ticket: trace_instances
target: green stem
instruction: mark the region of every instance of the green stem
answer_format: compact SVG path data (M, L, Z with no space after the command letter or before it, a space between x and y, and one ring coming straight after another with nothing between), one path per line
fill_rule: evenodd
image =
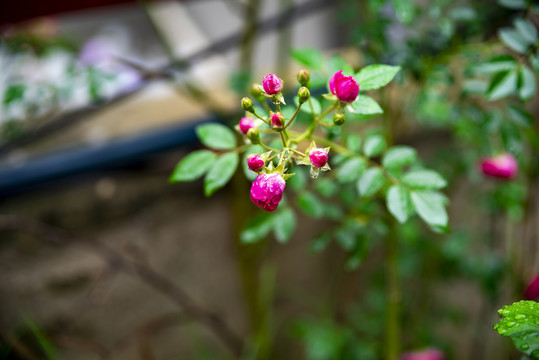
M398 266L398 242L396 229L394 220L391 219L390 230L386 238L386 256L385 260L387 285L386 291L387 301L386 307L385 346L386 351L385 360L396 360L400 352L400 317L401 297L399 281Z
M295 118L299 112L300 109L303 103L300 103L296 109L294 113L291 118L290 118L288 122L284 127L284 129L288 128L292 123Z

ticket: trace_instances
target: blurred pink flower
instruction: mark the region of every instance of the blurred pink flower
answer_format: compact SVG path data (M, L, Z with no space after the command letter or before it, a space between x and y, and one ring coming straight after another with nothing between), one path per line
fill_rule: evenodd
M496 156L483 158L481 161L481 169L484 174L493 177L505 179L509 179L515 177L518 172L518 164L516 160L512 154L508 153L504 153Z
M539 273L528 285L526 288L525 293L526 298L530 300L535 300L535 301L539 300Z
M427 348L427 349L408 352L402 354L399 360L444 360L444 355L442 351L436 348Z
M244 134L247 134L248 130L252 128L255 128L255 121L253 118L247 117L242 117L238 124L239 126L240 131Z

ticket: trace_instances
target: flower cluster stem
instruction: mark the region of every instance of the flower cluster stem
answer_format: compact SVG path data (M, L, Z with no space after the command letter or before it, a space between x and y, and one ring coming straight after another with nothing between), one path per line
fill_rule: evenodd
M399 282L398 265L398 241L395 221L390 218L390 230L386 238L386 256L385 260L387 285L386 292L387 299L386 308L385 345L386 349L385 360L397 360L400 350L400 317L401 295Z

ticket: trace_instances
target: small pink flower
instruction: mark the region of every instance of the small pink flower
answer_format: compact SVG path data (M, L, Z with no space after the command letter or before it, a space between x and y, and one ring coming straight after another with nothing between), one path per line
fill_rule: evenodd
M401 355L400 360L443 360L444 356L443 352L438 349L434 348L427 348L427 349L416 351L408 352Z
M332 94L336 95L339 100L345 102L353 102L357 97L359 93L359 86L353 76L344 76L341 70L337 72L330 78L329 83L330 90Z
M282 90L283 84L282 80L276 75L274 74L267 74L263 79L263 87L265 92L270 95L274 95L277 94Z
M263 159L260 155L256 154L251 154L247 159L247 163L250 170L255 171L255 172L261 169L265 164L265 163Z
M309 158L313 167L317 168L321 168L326 165L328 159L328 155L326 150L322 148L315 148L311 150L309 154Z
M526 298L530 300L539 300L539 273L528 285L526 288L525 293Z
M271 127L274 128L282 128L283 126L284 117L282 114L278 113L273 113L271 116L270 120L271 122Z
M490 176L498 178L507 179L513 178L517 175L518 171L518 164L516 160L512 154L508 153L505 153L500 155L492 157L488 157L481 160L481 169L484 174Z
M244 134L247 134L248 130L252 128L255 128L255 121L253 118L247 117L242 117L238 124L239 126L240 131Z
M275 210L282 199L282 195L286 184L280 173L276 173L268 174L264 173L257 176L256 180L252 184L250 192L250 196L253 203L267 211L271 211Z

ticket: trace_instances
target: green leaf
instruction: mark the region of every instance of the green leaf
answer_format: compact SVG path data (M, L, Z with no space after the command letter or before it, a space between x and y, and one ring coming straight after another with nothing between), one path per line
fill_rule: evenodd
M387 193L386 200L386 205L389 211L397 220L401 224L406 222L413 211L412 205L410 200L410 196L408 192L404 187L396 185L392 185L389 189Z
M364 172L357 184L360 195L364 197L372 196L381 189L385 182L385 177L383 173L379 168L373 167Z
M513 29L509 28L503 28L498 31L498 35L504 44L511 49L517 52L522 54L526 53L527 49L530 44L528 40L521 35L520 33Z
M358 179L361 174L365 169L367 165L366 161L362 158L354 157L347 160L340 165L337 170L337 178L339 182L344 183L350 182Z
M511 338L516 348L523 352L534 359L539 359L539 303L532 301L520 301L504 307L497 312L503 317L498 323L494 325L494 329L500 334Z
M348 63L345 59L338 55L332 55L328 60L326 63L327 73L332 74L340 70L342 70L344 75L346 76L353 75L354 71L353 69Z
M498 0L498 4L500 5L508 8L517 10L522 9L526 9L527 5L526 0Z
M6 105L14 101L21 100L24 98L24 94L26 90L26 86L22 84L13 84L9 86L8 86L4 93L3 100L3 104Z
M537 40L537 30L533 24L526 20L521 18L517 18L514 23L515 27L523 38L530 44L534 44Z
M338 190L339 189L339 185L332 179L324 178L326 179L317 180L315 184L315 186L318 192L322 195L326 197L330 197L334 195Z
M495 73L502 71L507 71L512 70L516 68L518 64L516 60L510 55L505 54L503 55L499 55L491 58L486 62L476 66L473 68L475 72L480 73L490 74Z
M386 143L385 138L381 135L378 134L374 134L367 137L364 144L364 154L369 157L373 157L378 155L385 150L386 147Z
M321 218L324 214L324 204L313 194L309 192L302 192L297 198L298 206L307 214L315 218Z
M272 228L274 223L273 216L265 213L261 213L250 219L243 231L241 232L240 237L241 242L245 244L255 243L259 241L268 235Z
M355 76L356 81L359 85L361 91L374 90L382 87L388 84L396 75L400 70L400 66L380 65L371 65L365 67L358 72Z
M370 115L379 114L383 113L383 110L375 100L365 95L360 94L355 101L351 103L347 109L353 113L363 115Z
M341 245L343 249L348 251L352 250L355 245L356 241L356 234L351 229L344 227L343 228L339 228L335 233L335 238L337 243Z
M437 190L442 188L446 186L447 184L446 180L442 176L436 172L431 170L417 170L407 173L402 179L403 183L408 186L414 189L433 190Z
M321 69L323 65L323 56L321 52L313 48L296 48L298 49L293 49L291 54L293 59L297 61L299 64L315 69Z
M416 159L417 155L416 150L408 146L395 146L389 149L385 154L382 160L382 165L387 168L400 168L404 166L412 164Z
M436 230L443 230L448 228L448 216L444 204L444 198L439 193L427 191L413 191L411 194L411 200L419 216L430 226Z
M346 138L346 146L350 151L358 153L360 151L361 147L361 140L360 136L354 133L350 133Z
M522 100L527 100L534 96L536 92L536 80L534 75L532 71L525 65L520 68L519 75L519 95Z
M314 97L311 97L310 99L312 103L312 108L314 109L314 113L316 114L320 114L322 110L322 107L319 101L319 100ZM300 111L305 113L312 114L312 111L309 100L301 106ZM299 100L298 96L294 96L294 103L297 107L299 104Z
M392 0L396 13L398 19L405 24L409 24L413 21L415 12L415 3L411 0Z
M530 62L536 73L539 77L539 53L534 54L531 54L529 58Z
M236 137L233 131L227 127L221 124L215 123L210 123L208 124L201 125L196 128L196 132L199 139L203 144L211 148L216 149L223 149L221 150L233 149L236 145Z
M531 114L525 111L524 110L513 105L509 105L507 109L508 115L510 120L514 122L515 124L520 126L529 127L533 125L533 118Z
M168 181L172 183L179 182L185 182L194 180L200 177L210 169L214 164L217 157L214 152L207 150L199 150L191 153L184 157L177 165L170 177Z
M293 210L289 208L285 208L275 214L274 219L274 223L273 228L275 236L278 242L282 243L286 243L290 238L296 226L296 218L295 214Z
M310 245L309 250L312 253L319 253L324 250L331 241L331 235L329 231L327 231L314 238Z
M239 162L239 155L234 152L228 152L218 157L214 164L206 175L204 183L204 191L206 196L210 196L216 191L226 185L231 178L235 172Z
M486 96L492 101L500 99L507 96L511 94L516 90L517 84L517 75L516 71L503 71L495 74L492 79L487 90Z

